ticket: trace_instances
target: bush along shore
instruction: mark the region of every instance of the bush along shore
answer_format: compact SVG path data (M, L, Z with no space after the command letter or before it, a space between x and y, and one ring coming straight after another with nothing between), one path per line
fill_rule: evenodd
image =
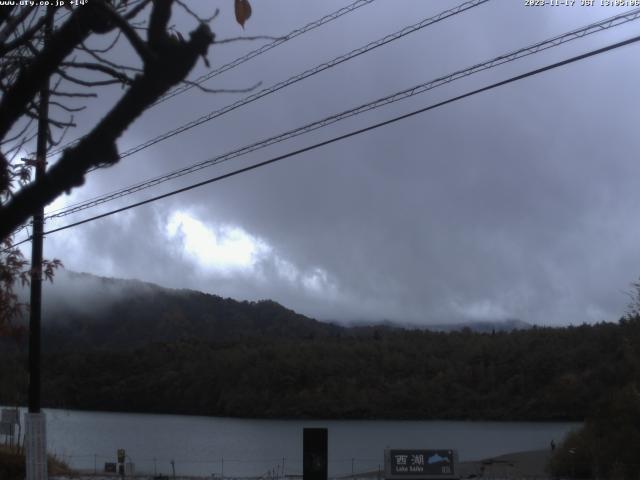
M24 480L26 475L25 458L23 448L19 446L6 446L0 445L0 480ZM78 473L73 470L64 462L54 456L48 455L48 470L49 476L76 476Z

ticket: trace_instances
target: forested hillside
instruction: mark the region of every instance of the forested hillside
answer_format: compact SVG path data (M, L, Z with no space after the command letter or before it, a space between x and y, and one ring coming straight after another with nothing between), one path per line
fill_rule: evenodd
M122 322L126 304L105 311L103 320L91 326L69 321L51 337L59 347L48 349L43 362L43 401L47 406L85 409L261 417L524 419L529 420L584 419L612 393L640 380L640 318L588 326L560 328L536 328L507 332L475 333L468 329L456 332L436 332L378 327L351 329L324 324L293 313L272 302L246 303L190 292L175 292L174 300L155 298L153 308L146 302L129 301L128 306L142 324ZM11 347L0 351L0 403L25 403L26 386L24 347ZM80 343L64 336L65 332L80 339L95 338L95 343ZM128 331L134 340L125 348ZM148 332L148 341L143 345L144 332Z
M239 301L191 290L174 290L135 280L110 279L91 275L66 272L66 292L57 292L47 304L43 314L43 348L47 351L74 351L88 349L128 350L159 342L170 342L193 339L216 342L237 340L249 337L274 338L307 338L333 335L345 329L340 327L308 318L269 300L255 302Z

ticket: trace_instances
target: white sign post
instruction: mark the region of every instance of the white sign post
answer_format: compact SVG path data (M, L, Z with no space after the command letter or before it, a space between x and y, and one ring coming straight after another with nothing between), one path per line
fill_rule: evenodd
M16 432L15 426L18 425L20 428L19 411L17 408L5 408L0 411L0 434L4 435L10 439L10 445L13 445ZM19 444L20 438L20 430L18 430L18 437L17 441Z
M41 413L25 413L25 442L26 464L26 480L48 480L47 469L46 440L46 424L45 415L42 411Z

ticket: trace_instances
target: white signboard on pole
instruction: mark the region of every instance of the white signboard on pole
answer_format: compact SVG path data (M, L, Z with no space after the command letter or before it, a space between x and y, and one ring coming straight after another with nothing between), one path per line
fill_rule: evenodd
M20 422L19 417L19 413L18 409L14 408L14 409L5 408L0 411L0 422L4 423L19 424Z
M26 480L45 480L48 478L47 471L46 443L46 422L44 413L26 413L25 418L26 430L25 435L26 465Z

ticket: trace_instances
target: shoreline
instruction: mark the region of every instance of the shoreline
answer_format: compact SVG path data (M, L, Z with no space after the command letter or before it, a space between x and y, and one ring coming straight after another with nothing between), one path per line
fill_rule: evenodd
M462 461L457 464L457 475L460 479L485 478L519 479L524 478L551 478L545 470L551 456L551 449L531 450L508 453L477 460ZM337 477L342 480L359 479L378 480L378 471L359 473L353 476L349 475Z
M457 466L458 479L483 478L496 479L494 478L508 479L535 478L541 479L550 477L546 471L546 467L551 456L551 449L514 452L477 460L459 462ZM50 476L50 480L118 480L123 478L116 474L92 473L77 472L77 474ZM328 477L332 480L383 480L385 475L377 471L362 472L351 475L336 477ZM288 475L284 477L224 477L227 480L301 480L303 475ZM173 476L163 475L155 478L153 474L141 474L124 476L124 480L152 480L159 477L165 480L173 480ZM195 480L212 479L212 476L176 476L175 480ZM219 477L214 477L218 480L223 480Z
M368 421L389 422L412 422L416 421L433 422L451 422L480 423L484 422L507 423L528 423L532 424L547 423L551 424L576 423L585 423L585 418L572 417L562 418L554 417L550 418L512 417L465 417L461 416L443 417L425 417L412 415L391 417L381 416L337 416L333 417L311 416L281 416L259 415L252 416L242 415L217 415L194 412L190 413L165 411L159 412L111 409L97 410L75 406L71 407L61 406L51 406L43 405L42 410L64 413L71 412L123 415L168 416L179 416L195 418L240 420L263 421L279 421L290 422L343 421L364 422ZM0 408L17 408L23 413L29 410L27 406L4 405L0 404Z
M546 468L551 457L551 449L545 449L543 450L533 450L509 453L480 460L460 462L459 467L460 478L524 478L526 477L549 478Z

